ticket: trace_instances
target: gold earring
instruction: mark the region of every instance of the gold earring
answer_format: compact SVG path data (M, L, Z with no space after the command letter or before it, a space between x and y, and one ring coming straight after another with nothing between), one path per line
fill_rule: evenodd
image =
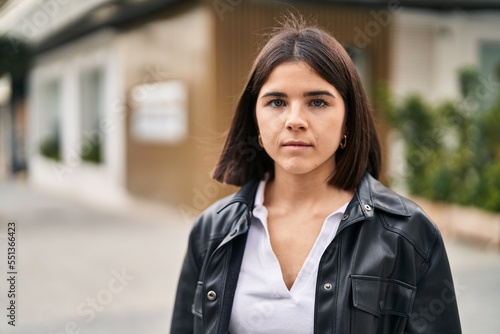
M343 137L341 140L340 145L339 145L341 149L345 149L347 144L347 136L345 133Z
M261 135L258 136L258 141L259 145L263 148L264 147L261 137Z

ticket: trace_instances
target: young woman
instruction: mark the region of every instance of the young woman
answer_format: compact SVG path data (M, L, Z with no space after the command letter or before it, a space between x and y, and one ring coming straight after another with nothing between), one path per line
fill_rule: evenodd
M386 188L377 181L380 170L380 148L368 101L353 63L343 48L331 35L317 28L291 24L273 35L258 55L239 101L226 143L214 172L215 180L243 187L237 193L214 204L202 214L193 226L179 282L172 323L171 333L288 333L388 334L399 333L461 333L459 318L450 269L442 239L436 227L417 205Z

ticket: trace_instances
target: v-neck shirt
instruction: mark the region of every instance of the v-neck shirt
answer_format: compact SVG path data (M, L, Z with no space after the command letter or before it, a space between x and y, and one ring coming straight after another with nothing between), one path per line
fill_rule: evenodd
M250 333L254 334L269 333L277 334L302 333L313 333L314 321L315 290L319 264L322 255L335 236L348 203L330 214L324 221L319 234L290 290L285 286L280 265L271 245L267 222L268 213L264 203L264 193L266 181L260 181L255 197L251 226L249 230L232 309L229 331L230 334L241 334Z

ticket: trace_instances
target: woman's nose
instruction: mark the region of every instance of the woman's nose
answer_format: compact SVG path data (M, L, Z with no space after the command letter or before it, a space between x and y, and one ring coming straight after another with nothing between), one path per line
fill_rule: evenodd
M308 126L307 121L305 117L303 108L300 106L294 106L292 105L288 113L287 118L285 125L288 130L304 130L308 128Z

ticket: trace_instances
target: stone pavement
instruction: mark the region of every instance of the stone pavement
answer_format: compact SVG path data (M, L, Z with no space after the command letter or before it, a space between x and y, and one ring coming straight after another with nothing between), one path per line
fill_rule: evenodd
M81 333L159 334L168 332L177 278L185 250L190 223L183 220L175 208L133 203L119 210L104 210L66 198L38 192L22 183L3 180L0 184L0 333L44 334ZM500 334L500 253L446 239L447 247L455 278L464 333L479 334ZM17 273L16 328L7 324L8 291L6 248L7 223L15 220L17 227Z

